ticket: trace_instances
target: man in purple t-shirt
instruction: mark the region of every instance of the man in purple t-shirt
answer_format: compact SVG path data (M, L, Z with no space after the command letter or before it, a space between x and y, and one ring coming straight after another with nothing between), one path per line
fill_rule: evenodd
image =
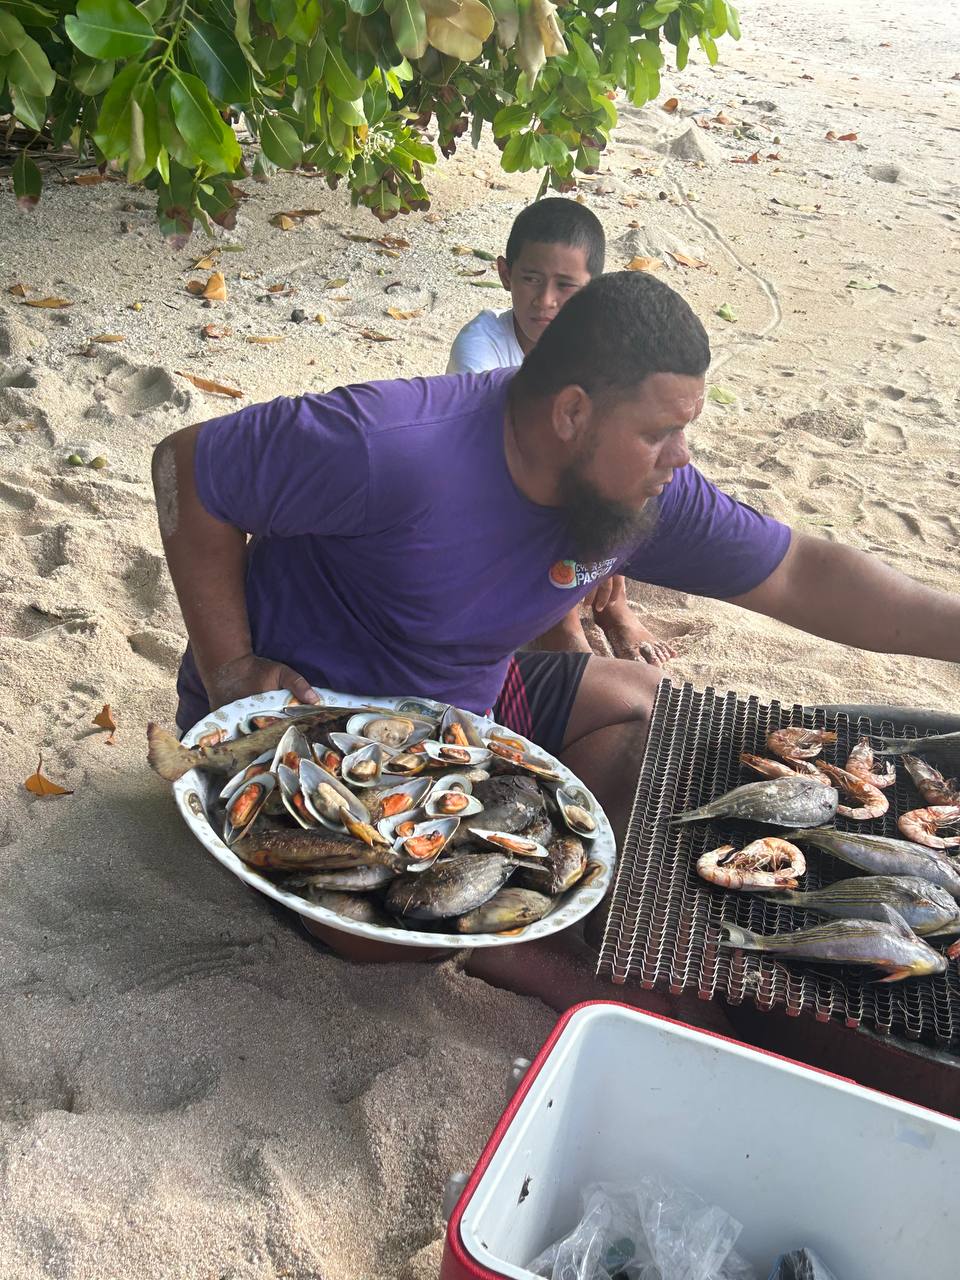
M710 347L702 325L679 295L649 274L623 272L598 278L570 300L517 371L357 385L325 395L276 400L176 433L158 446L153 464L161 533L191 641L179 678L179 724L186 729L213 706L260 691L283 687L309 702L313 683L365 695L424 695L496 716L562 758L595 792L620 833L625 824L659 670L581 653L515 652L558 621L598 578L617 571L637 580L732 601L830 639L880 650L960 660L960 599L922 587L863 553L798 534L720 492L691 465L684 434L701 412Z

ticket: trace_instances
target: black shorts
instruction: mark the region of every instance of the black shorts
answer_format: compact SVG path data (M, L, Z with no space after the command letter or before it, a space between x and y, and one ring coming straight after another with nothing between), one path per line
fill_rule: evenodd
M530 739L552 755L558 756L563 746L568 721L589 656L581 652L556 652L525 650L515 654L511 659L501 692L493 709L493 717L499 723Z

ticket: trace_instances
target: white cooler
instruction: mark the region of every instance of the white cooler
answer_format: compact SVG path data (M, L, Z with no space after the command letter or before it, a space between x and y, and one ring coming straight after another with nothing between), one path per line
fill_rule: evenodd
M745 1045L613 1002L593 1002L575 1007L562 1018L518 1088L460 1198L449 1224L440 1280L533 1280L524 1265L577 1224L583 1186L596 1181L633 1186L646 1174L661 1173L736 1217L745 1226L735 1248L766 1278L779 1253L806 1246L817 1252L840 1280L957 1280L960 1270L960 1122Z

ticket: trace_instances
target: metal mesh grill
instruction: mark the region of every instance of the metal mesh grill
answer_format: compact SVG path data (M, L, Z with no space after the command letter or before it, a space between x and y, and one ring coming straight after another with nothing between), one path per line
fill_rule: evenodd
M955 963L942 975L879 986L874 970L784 964L779 959L719 947L720 923L727 919L765 935L802 928L823 920L802 910L759 900L756 896L713 889L696 875L695 865L700 853L728 842L739 847L762 832L755 824L722 819L670 826L672 814L694 808L755 777L738 763L741 750L764 754L767 731L791 724L835 730L839 735L834 758L841 763L860 734L916 734L911 725L770 703L663 682L658 692L629 826L620 858L597 972L619 983L636 979L647 989L666 986L674 995L694 989L702 1000L718 997L735 1004L751 999L764 1011L780 1005L791 1015L812 1014L820 1021L838 1020L851 1027L862 1025L960 1052L960 975ZM923 803L900 765L896 786L887 791L891 809L882 819L861 823L837 819L838 826L897 837L896 816ZM812 889L857 873L852 867L810 848L805 887Z

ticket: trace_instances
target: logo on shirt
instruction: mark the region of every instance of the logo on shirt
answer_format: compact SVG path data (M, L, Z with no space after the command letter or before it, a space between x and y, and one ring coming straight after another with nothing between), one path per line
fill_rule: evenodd
M617 562L615 557L586 565L581 565L576 560L568 559L557 561L549 568L548 576L551 584L560 589L570 589L594 584L611 573Z

